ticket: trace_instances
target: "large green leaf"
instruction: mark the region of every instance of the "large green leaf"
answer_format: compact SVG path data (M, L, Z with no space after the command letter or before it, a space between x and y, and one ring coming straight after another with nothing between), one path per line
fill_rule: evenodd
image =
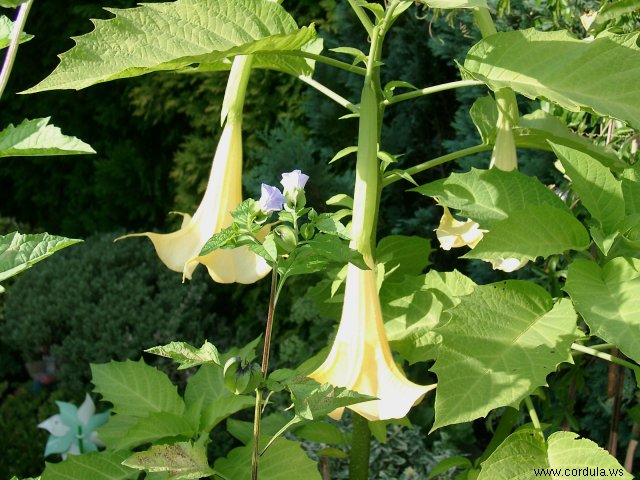
M316 37L313 27L298 29L293 19L278 3L267 0L178 0L174 2L142 4L138 7L129 9L107 9L116 16L108 20L94 20L95 30L76 39L76 46L60 56L61 63L52 74L35 87L29 89L27 93L56 89L81 89L100 82L136 76L155 71L179 70L194 64L215 64L226 58L240 54L274 53L298 50Z
M11 34L14 24L7 16L1 15L0 18L0 50L6 48L10 42ZM32 39L34 35L30 35L24 32L21 32L20 37L20 43L23 43Z
M40 234L22 234L15 232L0 237L0 282L25 270L59 250L82 241L77 239L71 239L63 237L50 235L46 233Z
M196 434L195 428L185 417L165 412L153 413L146 417L139 418L112 447L119 450L125 449L129 449L157 440L173 437L185 437L190 438ZM125 418L131 418L126 415Z
M385 331L393 349L410 363L434 359L441 339L440 334L434 330L437 325L444 322L448 317L445 311L460 302L458 297L470 294L475 285L471 280L458 272L438 272L432 270L422 276L406 276L401 280L385 280L380 290L380 295L383 317L385 321Z
M0 0L0 7L5 8L14 8L25 2L27 0Z
M513 258L535 260L537 256L547 257L553 254L559 254L569 250L574 250L578 251L586 249L590 243L589 234L582 224L570 213L566 210L545 205L531 206L521 211L511 212L508 218L497 223L485 234L479 244L465 254L463 258L488 259Z
M151 472L167 472L169 475L168 479L198 479L211 476L215 472L209 467L206 449L202 444L194 444L187 442L180 442L180 443L164 445L154 445L149 450L135 453L124 461L123 465L140 470Z
M554 151L560 160L567 174L572 182L572 187L579 196L583 204L593 218L597 220L606 234L616 232L618 224L625 218L625 204L622 189L621 182L617 180L608 168L600 164L587 154L581 151L564 146L551 144Z
M627 215L640 214L640 162L636 162L634 166L626 169L623 173L621 180L622 189L625 205L625 210Z
M376 254L377 263L384 263L386 272L394 270L393 274L398 276L407 275L419 275L430 263L429 256L432 251L431 247L430 240L415 236L391 235L381 239L377 245Z
M419 2L427 5L432 8L441 9L469 8L474 8L478 7L485 8L489 8L485 0L419 0Z
M484 416L492 409L504 406L518 407L520 401L538 387L546 384L546 376L555 370L558 364L570 360L570 345L580 334L576 327L576 315L569 300L562 299L554 305L550 295L541 287L526 281L509 281L476 287L470 295L460 297L460 303L450 310L451 320L436 330L443 336L437 359L432 369L439 376L436 396L434 429L450 424L468 421Z
M640 290L640 259L619 257L611 260L602 267L592 261L581 259L575 260L569 267L565 289L571 297L578 311L589 326L591 333L619 347L623 353L636 361L640 361Z
M130 452L93 452L75 456L69 456L65 461L58 463L47 463L40 480L69 480L74 479L109 480L123 480L136 479L139 475L139 471L121 465L121 462L130 455Z
M566 478L588 480L614 477L630 480L634 477L624 470L615 458L590 440L583 438L572 432L554 432L546 442L540 433L530 427L517 431L509 436L482 464L478 480L505 480L537 478L557 479Z
M530 98L545 98L572 111L591 110L601 115L612 116L626 121L636 128L640 128L640 83L637 78L640 67L640 51L625 45L613 36L599 37L592 41L578 40L565 31L544 32L533 29L497 33L482 40L469 51L463 66L467 73L484 82L494 90L507 87Z
M105 400L113 403L113 411L119 414L138 417L145 417L152 413L165 412L180 415L184 412L184 403L177 390L166 375L155 368L147 365L141 360L137 362L127 360L123 362L112 361L105 364L91 364L92 380L95 386L95 391L101 394Z
M605 166L619 171L625 168L626 164L619 160L614 150L608 147L604 147L596 144L590 140L570 130L559 118L549 114L542 110L537 110L529 114L523 115L519 120L519 125L513 130L517 147L541 149L551 151L549 142L582 151L589 155Z
M240 410L251 407L254 403L254 397L246 395L236 395L230 392L224 385L223 369L218 365L209 363L201 366L197 372L190 378L185 391L185 401L188 408L198 404L202 405L199 431L206 431L210 430L221 421Z
M620 17L640 10L640 0L619 0L617 1L604 4L597 12L590 14L585 14L581 16L581 20L586 30L590 33L601 31L606 25L609 22Z
M423 185L412 190L427 196L436 197L441 204L461 211L460 215L471 218L480 224L482 228L491 229L494 224L509 217L511 213L524 210L530 205L547 205L559 209L569 211L562 200L535 178L526 176L517 171L507 172L496 169L482 170L473 168L470 172L459 174L455 173L446 178Z
M89 145L74 137L63 135L58 127L48 124L50 117L31 120L25 120L16 127L11 124L0 132L0 157L29 156L41 156L64 155L96 153Z
M293 479L320 480L321 477L315 462L308 458L298 443L279 437L260 458L260 468L259 472L261 480L288 480ZM251 480L251 467L252 445L233 449L227 457L216 460L214 467L215 471L230 480Z

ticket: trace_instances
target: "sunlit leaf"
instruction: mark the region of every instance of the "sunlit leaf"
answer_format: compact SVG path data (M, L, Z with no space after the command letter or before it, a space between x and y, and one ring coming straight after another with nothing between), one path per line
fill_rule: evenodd
M464 66L466 73L486 83L494 90L507 87L530 98L545 98L571 111L590 110L600 115L611 116L628 122L636 128L640 127L640 84L637 80L637 73L640 68L640 50L626 46L609 36L597 38L591 41L577 39L565 31L553 31L545 32L532 29L497 33L482 40L469 50Z
M206 448L199 444L193 444L189 442L178 442L180 443L165 445L154 445L148 450L135 453L122 462L125 466L150 472L169 472L169 479L197 479L210 476L216 473L208 465Z
M174 2L143 4L135 8L125 9L106 9L116 17L108 20L94 20L95 30L85 35L75 38L76 46L60 56L62 62L51 75L25 93L57 89L81 89L100 82L142 75L154 71L180 70L193 64L214 64L226 58L240 54L274 53L298 50L316 37L314 27L299 29L290 15L278 3L267 0L178 0Z
M96 153L89 145L74 137L63 135L58 127L48 124L50 117L31 120L25 120L17 126L10 125L0 132L0 157L68 155L79 154Z
M10 42L11 34L14 24L7 16L1 15L0 18L0 49L6 48ZM21 32L20 37L20 43L23 43L32 39L34 35L30 35L24 32Z
M546 385L546 376L556 370L557 365L570 359L570 346L580 334L576 327L576 315L569 300L563 298L554 305L550 295L542 288L532 283L523 281L509 281L476 287L470 295L460 297L460 303L449 311L451 320L436 330L442 337L436 362L432 369L438 376L436 395L434 429L450 424L470 421L484 416L492 409L504 406L518 407L521 400L539 386Z
M139 472L135 470L122 465L120 463L132 453L130 452L92 452L81 455L73 456L69 456L65 461L58 463L47 463L40 480L61 480L80 479L103 480L134 480L139 476Z
M137 362L127 360L123 362L112 361L108 364L91 364L92 378L96 391L101 394L105 400L113 403L113 411L119 414L132 416L143 417L155 412L165 412L180 415L184 412L184 403L178 394L176 386L172 384L168 377L157 369L145 364L142 360Z
M179 365L178 369L185 369L205 363L210 362L220 365L220 355L216 347L207 341L198 349L191 345L185 342L172 342L163 346L156 346L144 351L166 357L171 358L176 361Z
M640 260L620 257L611 260L601 267L595 262L583 259L576 259L569 267L565 289L571 297L578 311L590 327L590 332L608 342L616 345L623 353L636 361L640 361L640 290Z
M15 232L0 237L0 282L27 269L56 252L64 248L82 241L77 239L71 239L64 237L50 235L46 233L38 234L22 234Z
M572 432L554 432L546 441L540 433L530 427L517 431L509 436L482 464L478 480L512 480L518 478L560 478L567 477L585 480L596 478L607 478L612 477L630 480L634 477L624 470L615 458L595 443Z

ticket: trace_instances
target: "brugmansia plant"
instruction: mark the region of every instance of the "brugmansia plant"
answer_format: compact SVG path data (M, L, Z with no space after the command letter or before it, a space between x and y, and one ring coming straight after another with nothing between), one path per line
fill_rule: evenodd
M271 292L264 335L246 346L222 353L209 341L199 348L178 341L149 350L177 361L180 368L198 367L181 396L165 375L141 362L117 362L92 366L95 391L113 405L113 417L99 432L107 448L48 465L42 478L132 479L147 471L148 478L317 479L322 477L299 443L319 432L339 445L345 442L334 424L325 422L349 409L353 425L348 447L351 480L368 479L371 428L379 430L382 421L401 421L416 404L435 395L435 417L430 431L495 414L502 417L492 440L479 458L456 463L465 478L491 479L632 476L612 456L590 440L540 421L538 395L547 387L547 379L588 355L628 368L639 378L640 344L640 165L634 158L575 133L549 111L589 112L596 119L614 119L627 125L634 136L640 124L640 53L638 33L620 34L602 27L613 16L609 8L591 23L590 38L578 38L566 31L518 30L498 33L485 0L393 0L373 3L347 0L369 41L368 53L346 46L336 51L354 58L346 63L325 52L313 26L299 28L283 6L271 0L180 0L117 10L63 55L55 72L27 92L84 88L98 83L160 71L192 73L231 70L223 107L224 128L203 202L178 232L166 235L148 233L162 261L188 278L198 262L206 265L214 281L250 283L271 272ZM354 190L327 202L345 208L323 215L306 205L305 186L310 179L301 171L284 172L281 189L263 184L261 199L241 199L240 133L242 100L251 69L260 67L293 74L349 111L346 121L358 121L358 145L340 150L335 159L356 151ZM470 9L482 36L459 66L461 79L418 89L400 80L382 85L384 43L397 19L410 9ZM383 112L398 103L452 89L484 86L488 93L476 100L470 114L481 135L480 144L405 168L388 170L396 157L380 149ZM287 280L296 275L333 271L331 296L344 289L340 322L330 347L293 370L268 371L269 353L277 303ZM414 184L405 197L414 201L422 196L442 206L445 212L436 233L442 249L470 247L461 258L483 260L508 273L532 263L540 274L540 282L509 279L480 286L459 272L424 271L428 265L429 239L397 235L376 240L383 188L404 178ZM561 194L517 169L517 148L553 152L568 179ZM361 77L360 101L347 99L312 78L317 61ZM414 177L431 168L468 155L492 150L490 169L473 169L420 185ZM208 458L209 433L226 419L228 431L244 445L217 459ZM407 363L437 376L437 384L413 381L403 372ZM290 395L292 408L278 413L268 399L278 391ZM516 94L548 107L520 116ZM228 418L238 411L254 407L252 424ZM530 422L516 429L521 410ZM262 340L261 361L255 350ZM419 48L419 41L402 48Z

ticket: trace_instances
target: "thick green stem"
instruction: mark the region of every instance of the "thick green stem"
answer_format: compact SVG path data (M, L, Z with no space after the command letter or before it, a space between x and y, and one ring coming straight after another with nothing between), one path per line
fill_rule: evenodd
M8 81L15 59L20 42L20 37L25 25L28 14L33 3L33 0L28 0L20 5L17 16L10 35L10 43L0 73L0 98L1 98L7 85Z
M221 124L224 124L226 120L230 122L236 122L241 124L247 87L251 71L251 66L253 59L252 55L247 56L239 55L234 58L228 79L222 106L221 115Z
M494 147L488 144L483 144L463 149L428 161L409 168L404 171L410 175L413 175L450 161L466 156L485 151L490 150ZM382 183L383 187L385 187L403 178L398 173L392 173L385 177Z
M350 456L349 473L349 480L368 480L371 432L367 420L358 414L353 413L353 429Z
M527 407L530 418L535 429L542 433L542 428L536 411L530 396L526 396L524 400Z
M396 95L389 99L383 100L383 105L387 106L393 104L431 94L439 92L458 88L476 86L485 85L484 82L476 80L461 80L428 87L402 94Z

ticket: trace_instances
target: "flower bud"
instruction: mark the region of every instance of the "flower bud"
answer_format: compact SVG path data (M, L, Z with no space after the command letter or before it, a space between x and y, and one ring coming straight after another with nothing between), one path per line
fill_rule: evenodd
M235 395L248 393L256 389L259 385L262 379L262 373L260 367L255 363L250 363L244 366L242 359L238 356L230 358L225 364L223 376L225 387Z
M280 225L273 230L275 234L274 239L277 247L282 250L286 253L289 253L295 249L298 243L298 239L296 234L294 230L290 227L286 225Z

